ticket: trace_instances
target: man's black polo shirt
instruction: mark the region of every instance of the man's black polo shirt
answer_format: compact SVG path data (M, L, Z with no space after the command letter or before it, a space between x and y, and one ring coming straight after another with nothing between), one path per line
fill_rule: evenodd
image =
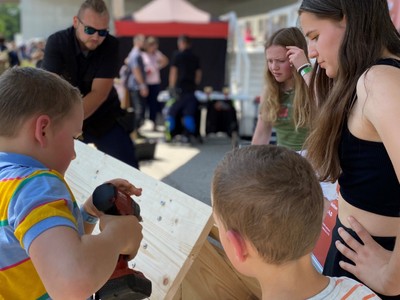
M98 78L114 78L118 76L119 69L118 62L118 40L111 35L107 35L102 44L85 56L80 49L75 34L75 29L72 27L56 32L47 38L45 53L42 65L42 68L61 76L74 86L79 88L83 96L90 93L93 79ZM84 121L83 130L96 135L100 135L115 124L116 120L121 114L120 102L115 88L112 88L106 101L88 118Z

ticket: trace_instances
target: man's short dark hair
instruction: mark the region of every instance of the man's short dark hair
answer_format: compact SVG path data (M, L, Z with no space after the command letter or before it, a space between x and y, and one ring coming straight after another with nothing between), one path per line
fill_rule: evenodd
M181 42L183 42L189 46L191 45L192 41L192 40L189 36L185 35L181 35L178 37L178 41Z
M104 1L102 0L85 0L81 5L78 12L78 17L82 17L81 16L84 10L88 9L92 9L95 12L99 14L108 14L108 10L106 5Z

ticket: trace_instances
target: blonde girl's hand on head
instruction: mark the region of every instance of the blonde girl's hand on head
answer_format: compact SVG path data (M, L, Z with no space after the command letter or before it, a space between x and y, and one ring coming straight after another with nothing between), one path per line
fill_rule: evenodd
M305 54L304 50L295 46L288 46L286 47L287 51L287 56L289 60L290 64L292 64L295 68L297 70L302 66L305 64L309 63L309 61Z

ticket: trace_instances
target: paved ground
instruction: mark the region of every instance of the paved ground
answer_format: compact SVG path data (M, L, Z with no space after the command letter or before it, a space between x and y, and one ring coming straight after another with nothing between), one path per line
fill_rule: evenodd
M140 161L140 167L141 171L207 204L210 205L210 185L213 172L216 165L226 152L232 149L232 144L231 139L222 133L205 137L203 143L192 146L172 144L162 142L163 132L152 132L149 125L145 124L141 130L141 134L152 139L158 140L155 152L155 159Z

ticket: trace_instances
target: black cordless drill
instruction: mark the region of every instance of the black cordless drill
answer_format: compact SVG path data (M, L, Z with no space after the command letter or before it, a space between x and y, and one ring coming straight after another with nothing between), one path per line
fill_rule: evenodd
M138 300L147 298L151 295L152 289L152 283L142 273L129 268L128 265L128 255L120 255L117 264L116 268L110 278L106 283L95 295L95 299L108 300L108 299L133 300ZM93 203L98 210L111 215L133 215L137 217L139 221L143 221L140 215L140 207L129 195L119 190L112 183L106 183L97 187L93 193Z

